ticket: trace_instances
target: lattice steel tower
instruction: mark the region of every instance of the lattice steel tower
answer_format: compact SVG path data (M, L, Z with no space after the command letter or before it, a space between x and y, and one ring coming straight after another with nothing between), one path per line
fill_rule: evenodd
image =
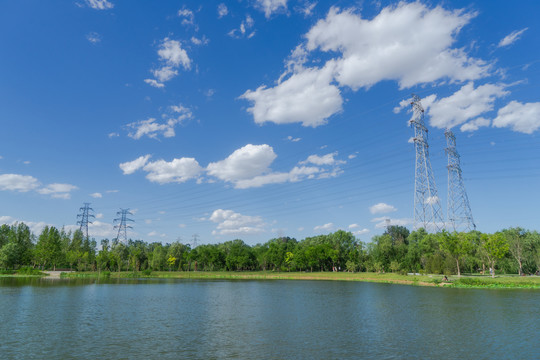
M414 128L415 134L414 140L416 156L415 169L415 184L414 207L414 228L417 229L422 227L428 232L438 232L444 228L444 222L439 198L437 192L434 177L429 158L428 131L424 122L424 110L421 104L421 99L417 96L413 94L411 104L413 113L413 117L409 122L411 127Z
M92 207L91 209L90 207L90 203L84 203L84 206L79 209L81 213L77 215L78 220L79 218L81 219L77 221L77 225L80 225L80 231L81 231L83 235L85 235L87 239L89 238L88 229L88 224L93 224L91 223L93 222L89 221L89 218L95 218L95 216L89 212L93 211Z
M114 225L114 229L118 229L118 233L116 239L118 241L120 241L120 237L122 234L123 238L123 242L127 242L127 228L131 229L134 227L127 225L128 220L129 221L134 222L134 220L128 218L127 216L130 215L134 215L128 210L130 209L120 209L120 211L118 211L116 215L121 217L114 219L114 223L119 222L119 224L118 225Z
M463 231L467 232L477 229L473 219L467 194L465 188L462 176L462 171L460 165L460 156L457 151L456 146L456 141L455 136L450 129L446 129L445 134L447 145L446 151L448 158L448 188L447 211L448 222L447 226L449 230L458 231Z

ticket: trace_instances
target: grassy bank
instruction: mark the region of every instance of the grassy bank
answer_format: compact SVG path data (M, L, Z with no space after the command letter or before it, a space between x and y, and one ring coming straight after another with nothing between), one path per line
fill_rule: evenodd
M493 279L487 276L463 276L459 278L455 276L449 276L449 282L441 282L442 275L402 275L390 273L380 274L376 273L316 272L311 273L301 272L228 272L224 271L214 272L173 272L146 271L142 272L79 272L61 275L64 277L75 278L162 278L195 279L243 279L266 280L309 280L354 281L400 284L423 286L442 286L466 288L523 288L540 289L540 277L536 276L521 277L517 276L498 276Z

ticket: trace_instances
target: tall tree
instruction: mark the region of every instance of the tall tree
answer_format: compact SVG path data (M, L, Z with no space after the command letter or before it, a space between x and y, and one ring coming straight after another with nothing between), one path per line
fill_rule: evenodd
M500 233L493 234L482 234L482 247L490 264L492 271L492 277L495 278L495 266L497 261L505 256L508 252L509 247L506 238Z

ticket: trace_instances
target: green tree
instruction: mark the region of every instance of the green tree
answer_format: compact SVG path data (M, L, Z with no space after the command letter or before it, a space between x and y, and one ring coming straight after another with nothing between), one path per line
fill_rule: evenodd
M519 228L512 228L503 230L502 233L506 239L508 243L509 247L509 251L512 256L516 261L519 267L519 275L523 275L523 265L527 251L530 246L527 232L523 229L518 227Z
M470 238L467 233L455 233L457 232L450 233L444 230L438 234L439 242L442 249L454 260L456 264L458 277L462 276L461 275L460 270L460 259L468 254L472 251L472 243Z
M494 279L495 273L495 266L497 261L505 256L508 252L509 246L507 241L505 237L500 233L490 234L482 234L482 247L489 262L492 270L492 276Z

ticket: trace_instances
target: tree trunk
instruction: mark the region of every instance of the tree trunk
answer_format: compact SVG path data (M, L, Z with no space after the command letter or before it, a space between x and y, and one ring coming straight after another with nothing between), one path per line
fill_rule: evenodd
M460 271L459 262L459 258L456 258L457 269L458 277L460 277Z

